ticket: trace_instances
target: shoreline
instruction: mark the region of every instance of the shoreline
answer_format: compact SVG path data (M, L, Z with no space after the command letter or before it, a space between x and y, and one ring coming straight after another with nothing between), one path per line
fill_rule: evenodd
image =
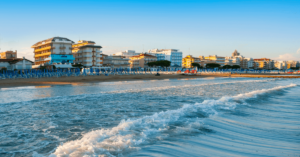
M18 79L12 80L10 79L0 80L0 88L7 88L27 86L34 86L65 85L77 85L87 83L111 82L124 81L131 81L148 80L152 80L175 79L190 79L195 78L218 77L238 77L261 78L300 78L300 75L281 76L280 74L224 74L209 74L195 75L169 74L161 74L160 76L150 75L119 75L103 76L105 75L97 76L85 76L73 77L45 78L33 79L35 78L25 79Z
M4 80L0 80L0 88L10 88L14 87L31 86L35 86L56 85L66 85L70 84L73 85L77 85L87 83L111 82L126 81L132 81L153 80L174 79L196 78L215 77L228 77L228 73L227 75L167 75L161 74L160 76L150 75L120 75L102 76L104 75L98 76L88 76L70 77L48 78L42 78L36 79L32 78L28 79L18 79L12 80L8 79Z

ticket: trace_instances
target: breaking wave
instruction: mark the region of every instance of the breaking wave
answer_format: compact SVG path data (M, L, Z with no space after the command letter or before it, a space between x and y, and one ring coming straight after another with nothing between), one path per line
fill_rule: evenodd
M291 84L286 86L278 86L273 88L258 90L230 97L223 97L217 100L206 100L201 103L191 104L186 104L182 107L176 110L172 110L156 113L150 116L146 116L136 119L122 120L117 127L92 131L83 135L82 139L67 142L57 147L57 149L49 157L58 157L63 156L67 157L78 156L82 156L86 157L91 156L116 156L129 153L130 152L139 149L140 146L150 144L156 141L165 139L171 136L198 133L202 133L201 129L203 126L203 122L206 117L210 117L219 114L218 110L220 109L233 110L240 103L237 101L242 101L251 98L255 98L257 95L262 94L276 90L298 86L295 84ZM32 156L37 157L42 155L35 153Z

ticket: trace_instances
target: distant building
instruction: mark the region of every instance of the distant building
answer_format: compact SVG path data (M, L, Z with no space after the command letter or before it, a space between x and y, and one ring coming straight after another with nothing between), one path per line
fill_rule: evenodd
M122 52L118 52L112 55L117 56L124 56L125 58L129 58L133 56L139 55L141 53L136 53L135 50L126 50Z
M211 60L207 59L206 60L204 56L199 56L200 62L199 64L203 67L206 67L207 64L213 63L217 63L216 60Z
M270 59L266 58L262 58L258 59L254 59L254 63L255 62L258 69L273 69L274 67L274 61Z
M125 58L124 56L110 56L103 54L103 66L107 67L116 68L128 68L130 67L129 58Z
M225 57L223 57L215 55L210 55L207 57L205 57L205 60L215 61L215 63L220 64L222 66L226 65L225 64Z
M232 56L230 57L226 57L225 59L226 65L238 65L243 69L254 68L254 63L252 58L246 58L241 55L240 54L236 49L232 54Z
M85 67L98 67L102 66L102 59L101 61L102 54L101 56L102 51L100 51L102 47L98 45L95 45L95 42L91 41L81 40L76 44L73 44L72 47L72 53L75 59L75 63L81 64Z
M26 60L24 56L23 58L19 58L5 59L0 59L0 69L5 68L8 70L19 70L28 69L32 69L33 62L27 59Z
M192 55L187 55L186 57L182 59L182 67L185 68L192 68L192 63L198 63L200 66L201 64L200 58L193 57Z
M66 38L60 37L55 37L40 41L39 41L30 48L34 48L34 59L35 59L34 63L35 65L54 64L68 64L73 63L74 59L75 59L72 54L72 45L74 42Z
M232 53L232 57L239 56L240 56L240 53L236 50Z
M287 67L287 69L294 68L299 68L300 66L300 65L299 61L289 60L290 61L286 61Z
M287 65L286 61L275 61L274 63L274 67L280 70L284 70L287 69Z
M155 55L157 57L157 61L163 60L167 60L171 62L171 67L181 67L182 65L182 52L180 52L176 49L153 49L148 51L148 54L153 55Z
M129 61L131 69L132 68L146 68L150 67L148 65L148 63L157 61L157 57L152 55L146 54L141 54L139 55L138 55L130 57L130 61Z
M0 55L0 59L16 59L17 57L17 51L13 52L15 51L4 51L6 52L1 52Z

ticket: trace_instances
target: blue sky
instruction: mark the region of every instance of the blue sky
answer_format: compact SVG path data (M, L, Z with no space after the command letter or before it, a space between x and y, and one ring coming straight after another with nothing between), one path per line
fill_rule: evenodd
M179 49L183 52L184 56L190 54L194 56L204 55L204 56L216 54L222 56L229 56L236 48L243 56L256 58L265 57L281 60L287 60L291 59L300 60L300 0L249 0L245 1L229 0L211 0L207 1L183 0L132 0L126 1L108 0L104 1L96 0L86 0L82 1L76 0L8 0L0 0L0 45L1 51L12 50L18 50L19 57L25 56L30 59L33 59L33 51L30 47L38 41L57 36L66 37L76 42L80 39L85 40L92 40L103 47L103 53L110 54L128 49L131 49L140 52L155 48L170 48Z

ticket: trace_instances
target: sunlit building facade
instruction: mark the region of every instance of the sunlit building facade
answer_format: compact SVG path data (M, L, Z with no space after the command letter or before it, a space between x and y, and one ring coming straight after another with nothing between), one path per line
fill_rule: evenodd
M34 63L35 65L52 64L58 64L73 63L74 59L75 59L72 54L72 45L74 42L66 38L60 37L55 37L41 41L38 42L30 48L34 48Z
M200 58L193 57L192 55L187 55L186 57L182 59L182 67L185 68L192 68L192 63L198 63L200 66L201 64Z
M1 52L0 55L0 59L16 59L17 57L17 51L13 52L15 51L4 51L6 52Z
M149 67L148 64L148 63L157 61L157 57L152 55L146 54L141 54L139 55L138 55L130 57L130 61L129 61L131 69L132 68L145 68Z
M96 43L92 41L80 40L77 44L73 44L72 47L72 53L75 59L75 63L80 64L81 64L85 67L98 67L102 66L102 62L103 63L101 58L102 56L101 46L97 45L94 44Z
M157 57L157 61L166 60L170 61L171 63L170 67L181 67L182 65L182 52L180 52L176 49L153 49L148 51L148 54L153 55L155 55Z

